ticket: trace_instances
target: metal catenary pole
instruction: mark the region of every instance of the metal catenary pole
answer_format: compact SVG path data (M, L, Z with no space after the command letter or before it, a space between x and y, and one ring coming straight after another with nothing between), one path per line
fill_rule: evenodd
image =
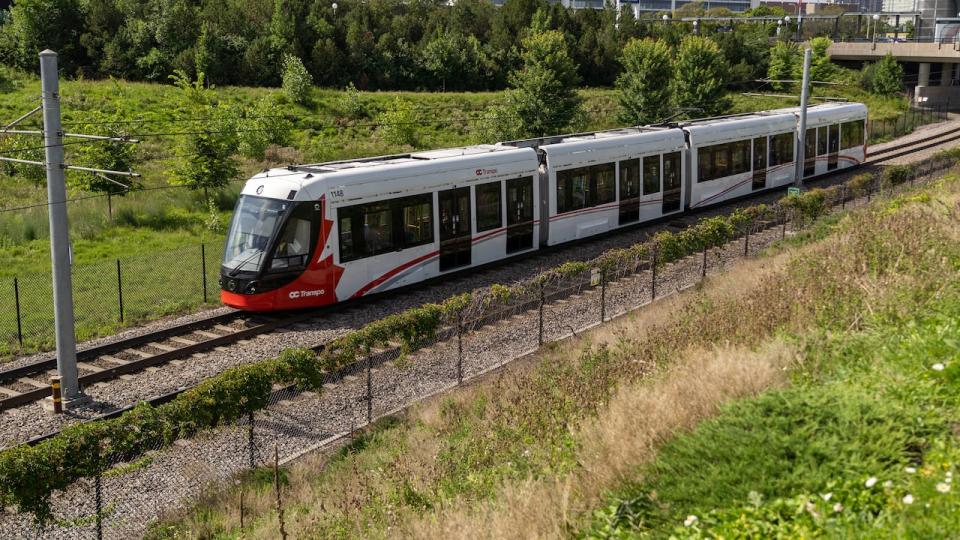
M61 378L64 401L68 404L82 396L79 388L77 367L70 253L70 246L66 204L66 195L59 95L57 53L45 49L40 55L45 155L45 163L48 192L50 235L57 356L57 368Z
M804 52L804 58L802 84L800 103L800 116L799 127L797 135L797 157L795 165L795 179L794 186L800 188L803 184L803 175L805 155L805 143L807 112L809 95L809 88L811 57L811 49L807 48Z

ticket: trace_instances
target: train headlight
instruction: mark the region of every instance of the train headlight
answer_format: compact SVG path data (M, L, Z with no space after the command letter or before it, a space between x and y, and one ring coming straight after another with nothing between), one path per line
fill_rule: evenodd
M228 289L231 291L235 291L236 289L236 281L232 279L228 282Z

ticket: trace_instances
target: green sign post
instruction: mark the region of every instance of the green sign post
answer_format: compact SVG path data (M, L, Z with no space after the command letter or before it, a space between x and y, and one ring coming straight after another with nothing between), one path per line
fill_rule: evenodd
M801 191L802 190L798 187L789 187L787 191L788 196L796 195L800 195Z

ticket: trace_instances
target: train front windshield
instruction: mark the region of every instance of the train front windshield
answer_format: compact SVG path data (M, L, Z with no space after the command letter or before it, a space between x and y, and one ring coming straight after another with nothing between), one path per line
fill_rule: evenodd
M245 195L241 195L236 207L227 239L222 263L225 270L231 273L248 272L257 272L263 263L270 240L290 203L285 201Z

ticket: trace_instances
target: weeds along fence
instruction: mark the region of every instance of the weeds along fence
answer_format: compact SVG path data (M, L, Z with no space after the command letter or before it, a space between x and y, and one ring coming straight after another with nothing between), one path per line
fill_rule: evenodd
M74 425L36 446L21 446L0 452L0 504L17 510L0 514L0 536L59 538L123 538L144 534L150 521L200 495L215 483L243 517L245 500L256 497L230 481L246 476L270 479L264 485L276 490L278 530L281 525L284 493L282 465L340 439L355 437L359 430L408 406L411 402L449 390L520 357L661 298L698 285L705 277L803 228L832 209L862 204L876 196L895 194L916 181L931 178L957 162L959 156L942 154L917 166L889 166L882 175L862 174L843 185L787 197L775 205L751 207L729 216L706 218L684 231L659 233L651 241L628 248L611 250L590 261L566 263L523 282L493 286L391 316L344 335L314 350L292 349L273 359L230 369L156 407L144 404L116 419Z
M921 126L948 120L948 105L938 105L930 107L910 107L905 111L894 117L868 121L868 140L874 143L907 134Z
M110 333L125 324L184 311L207 303L218 302L218 281L223 244L216 242L151 253L147 256L117 258L72 266L76 338L83 340ZM0 280L0 358L20 354L53 349L55 340L52 297L52 281L49 271L16 275Z

